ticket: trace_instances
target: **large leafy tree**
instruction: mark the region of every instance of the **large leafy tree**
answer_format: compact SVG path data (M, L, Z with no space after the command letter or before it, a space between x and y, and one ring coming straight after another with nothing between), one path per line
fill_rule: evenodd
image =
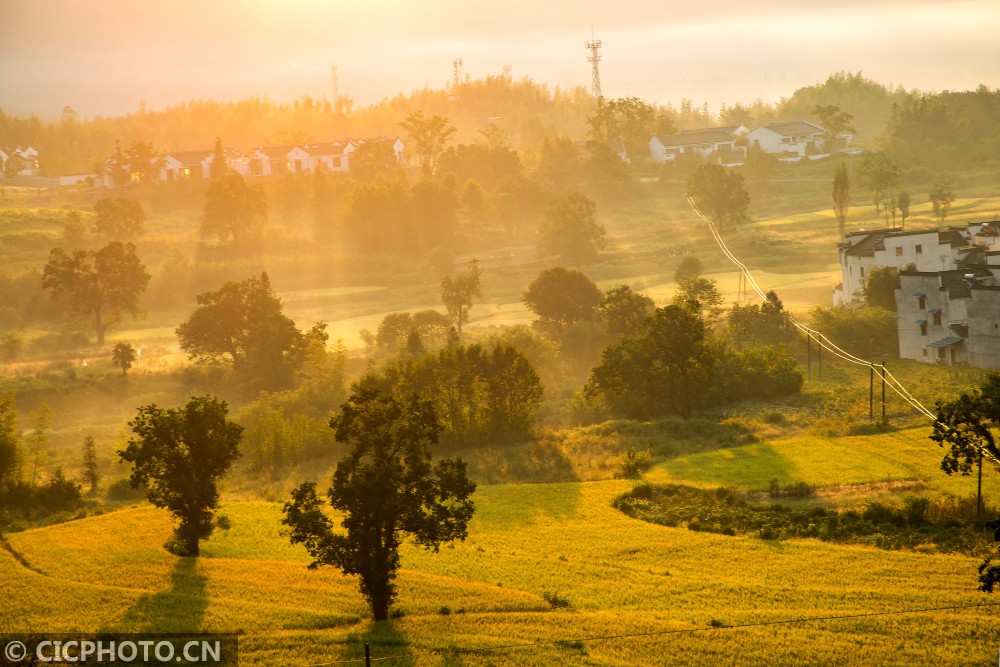
M412 113L398 124L407 132L419 159L422 171L426 176L434 173L440 156L448 139L456 132L456 128L450 125L446 117L435 115L429 118L425 117L422 111Z
M888 223L890 219L895 223L895 214L897 206L896 196L900 186L902 175L897 165L883 152L868 152L863 157L859 167L859 171L863 181L871 193L876 210L882 210Z
M53 300L67 294L70 311L86 317L92 317L98 345L104 345L105 333L109 327L120 322L123 314L128 313L135 316L140 313L139 298L147 287L150 277L142 263L136 255L134 244L115 241L96 251L77 250L69 253L60 248L52 249L43 273L42 287L51 291Z
M105 197L98 201L93 208L96 214L94 233L113 241L132 241L144 232L144 223L146 216L141 204L135 200L120 198Z
M130 481L134 489L145 484L149 501L157 507L169 510L178 521L173 540L165 546L178 555L199 556L199 542L212 534L214 514L219 504L218 480L229 468L238 455L238 448L243 428L227 419L227 403L208 396L193 397L182 409L162 409L153 404L140 407L135 418L129 424L134 434L129 440L125 449L117 451L121 460L131 463Z
M565 327L578 321L593 319L597 308L603 297L601 290L581 272L560 267L556 267L542 272L529 285L523 296L523 301L527 307L539 316L539 321L543 328L554 328L561 340Z
M200 234L207 239L213 237L238 247L256 240L266 221L268 213L266 195L262 185L249 186L240 174L230 173L214 179L209 187L202 212Z
M855 131L851 124L854 117L852 114L842 111L838 106L830 104L824 105L818 104L812 109L812 114L818 117L825 130L826 151L831 153L836 150L836 137L842 133Z
M655 309L654 301L650 298L633 290L627 285L621 284L607 291L598 306L598 310L603 320L608 334L615 339L628 336L634 336L644 330L648 319Z
M937 401L937 415L930 438L942 447L948 447L940 466L945 474L970 475L975 468L978 474L977 495L977 513L981 513L983 507L982 492L982 468L984 457L996 464L1000 459L1000 449L995 434L1000 427L1000 374L992 373L981 386L968 392L962 392L957 399L947 402ZM991 559L987 559L979 567L980 590L991 593L1000 581L1000 565L993 564ZM1000 542L1000 521L990 525L996 530L995 539Z
M349 155L349 166L350 172L354 179L362 183L369 183L381 178L387 180L395 179L399 175L400 167L391 143L381 141L370 141L359 144Z
M674 305L657 310L650 320L645 334L634 338L627 338L605 349L601 363L593 370L585 391L590 396L601 395L614 414L637 419L649 419L673 412L686 419L706 401L710 387L712 356L706 342L705 324L694 310Z
M571 193L556 197L546 206L543 218L539 225L539 237L538 252L541 257L556 256L567 263L577 266L591 262L597 255L598 250L604 246L605 229L595 221L596 203L580 193Z
M303 336L290 318L283 314L281 300L274 294L267 274L263 272L259 278L251 278L238 282L227 282L218 290L197 295L198 308L176 330L182 348L193 359L203 362L222 361L231 364L236 375L251 389L285 389L291 384L299 351L303 345Z
M432 464L430 448L437 444L440 428L432 405L413 396L403 402L373 388L356 390L330 423L338 441L350 446L348 455L338 463L327 497L332 508L342 514L341 530L335 529L331 518L323 511L323 501L318 497L315 483L307 482L293 490L291 500L284 505L283 524L288 527L292 544L303 544L314 560L309 567L313 569L326 565L337 567L346 574L359 575L361 592L369 602L375 621L386 620L397 591L394 581L400 564L399 547L405 537L410 536L416 544L437 551L442 543L465 539L475 505L470 497L477 486L467 478L465 462L460 459L442 459Z
M687 189L687 196L693 200L698 208L709 216L718 225L720 230L725 229L727 225L741 222L745 219L750 202L750 197L744 186L743 175L716 164L703 164L697 168L688 180Z
M445 276L441 283L441 297L449 315L456 322L458 334L461 335L463 323L468 322L470 310L472 306L472 298L480 296L480 272L477 261L473 259L469 263L466 271L455 276Z

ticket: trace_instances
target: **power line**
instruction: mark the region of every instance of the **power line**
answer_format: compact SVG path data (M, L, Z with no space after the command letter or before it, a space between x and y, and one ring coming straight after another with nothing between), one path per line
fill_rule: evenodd
M883 385L887 385L908 404L923 415L950 431L956 431L951 426L939 420L937 416L916 399L902 383L884 365L865 360L844 350L832 342L822 333L799 322L789 313L785 312L786 318L810 339L839 358L854 364L868 367L873 370L880 369ZM748 267L733 253L729 249L712 220L701 213L691 197L687 197L687 201L696 214L707 224L715 240L723 252L740 270L746 282L752 286L754 290L763 301L767 301L767 297L751 274ZM990 451L981 445L973 445L984 455L995 463L1000 464L1000 460Z
M820 346L845 361L874 369L878 367L890 388L908 404L923 415L935 421L938 417L914 397L898 379L887 370L883 364L876 364L845 351L823 334L801 323L786 311L785 316L792 324ZM746 266L735 254L730 251L713 221L704 215L698 208L690 196L687 201L696 214L707 224L717 244L726 256L737 266L747 282L763 301L767 301L767 297Z
M573 639L552 640L539 642L529 642L491 647L465 648L455 648L419 653L400 654L369 658L369 662L381 662L390 660L476 653L494 652L546 646L649 637L706 632L733 630L822 621L831 621L875 617L972 609L1000 606L1000 602L983 603L885 611L811 617L803 617L727 625L711 626L608 635L586 636ZM327 667L333 665L366 663L366 658L352 659L308 664L300 667Z

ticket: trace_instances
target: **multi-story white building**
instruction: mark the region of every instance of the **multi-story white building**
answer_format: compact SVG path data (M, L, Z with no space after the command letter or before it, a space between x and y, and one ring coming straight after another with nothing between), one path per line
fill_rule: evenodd
M917 271L934 272L958 269L968 262L970 253L981 244L976 239L985 223L976 223L964 229L926 230L906 232L896 229L863 230L848 234L845 242L837 245L842 276L841 284L833 289L833 304L857 302L862 300L862 290L872 269L876 267L893 267L900 270L908 267Z
M894 229L854 232L838 246L843 283L834 289L834 304L860 302L865 282L875 267L891 267L899 270L899 284L895 293L900 358L947 364L964 364L986 368L1000 368L1000 223L973 223L961 228L905 232Z

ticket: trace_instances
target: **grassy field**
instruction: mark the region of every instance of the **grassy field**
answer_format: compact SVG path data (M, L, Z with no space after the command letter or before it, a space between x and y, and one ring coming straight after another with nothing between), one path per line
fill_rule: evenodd
M975 559L950 555L890 552L805 541L774 542L706 534L648 524L625 517L608 506L612 498L632 485L625 481L585 483L486 486L476 494L478 509L467 541L431 554L415 548L404 548L398 605L406 615L380 627L370 622L354 581L330 570L308 571L305 551L289 545L279 532L280 505L260 502L226 503L233 527L209 540L200 559L178 559L159 547L171 530L166 514L149 508L127 509L97 517L12 535L6 538L19 560L0 548L0 592L6 600L0 618L2 631L80 630L241 631L241 665L312 665L360 658L364 641L372 644L374 657L401 656L385 663L398 665L853 664L984 664L995 659L1000 637L994 608L923 612L915 610L990 602L974 589ZM556 592L570 601L568 609L550 610L542 594ZM523 644L536 646L447 655L423 654ZM863 473L861 459L853 478L881 477L883 471ZM794 620L776 626L725 627ZM884 613L856 618L807 620Z

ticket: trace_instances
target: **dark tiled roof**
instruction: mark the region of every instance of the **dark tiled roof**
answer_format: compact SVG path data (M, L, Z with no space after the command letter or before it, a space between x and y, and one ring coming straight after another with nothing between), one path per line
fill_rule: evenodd
M694 145L730 142L734 141L732 134L725 129L721 128L707 128L701 129L683 131L675 134L662 137L656 136L665 147L680 146L690 146Z
M792 122L787 122L771 123L765 126L767 128L785 136L819 133L824 132L824 128L805 121L796 121Z
M875 250L884 250L884 239L895 230L884 229L872 231L863 239L857 242L845 251L845 255L849 256L866 257L873 257Z

